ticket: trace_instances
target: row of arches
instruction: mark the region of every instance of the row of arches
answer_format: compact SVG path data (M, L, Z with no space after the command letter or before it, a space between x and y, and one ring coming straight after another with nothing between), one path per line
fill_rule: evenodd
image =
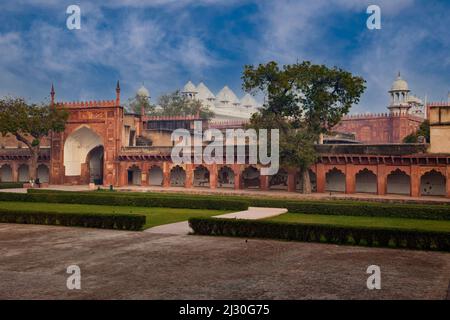
M420 177L420 194L423 196L446 196L446 177L441 173L435 170L431 170ZM411 177L403 171L397 169L387 175L386 188L386 193L389 194L410 195L411 191ZM375 194L378 192L377 177L375 173L367 169L363 169L355 175L355 193L371 193ZM346 178L344 173L335 167L326 173L326 185L325 190L328 192L346 192Z
M259 188L260 184L260 173L258 169L252 166L250 166L243 171L241 179L243 187L248 188ZM220 168L217 175L217 186L225 188L234 188L235 184L235 174L231 167L225 166ZM210 187L210 180L211 178L209 170L204 166L200 165L193 170L193 187ZM186 171L180 166L175 166L170 171L170 186L179 187L185 186L186 182ZM158 166L152 166L148 172L148 185L155 186L162 186L164 177L162 168ZM129 168L127 173L129 185L142 185L142 171L139 166L134 165Z
M446 179L443 174L435 170L431 170L420 177L420 187L421 195L438 196L446 196ZM396 169L388 174L386 178L386 188L385 192L388 194L410 195L411 191L411 177L406 173L400 169ZM367 193L378 194L378 186L377 175L366 167L355 174L355 193ZM331 168L325 175L325 192L346 193L346 180L345 173L337 168ZM240 178L240 187L246 189L259 189L261 185L260 173L258 168L250 166L242 171ZM216 186L220 188L234 188L236 184L235 181L235 174L231 167L223 166L217 172L217 182ZM193 170L192 185L195 187L210 187L211 176L207 167L200 165ZM270 190L288 190L288 172L281 168L277 174L269 177L268 186ZM184 187L186 184L187 175L185 170L180 166L176 166L171 169L169 174L170 186L177 187ZM151 186L163 186L164 174L162 168L158 166L152 166L149 170L147 175L148 179L147 184ZM128 185L142 185L142 171L138 166L134 165L128 169ZM311 169L309 172L313 193L317 191L317 178L315 173ZM301 177L297 174L296 179L296 191L302 191L302 186Z
M7 164L3 164L0 168L0 182L25 182L29 181L30 177L30 170L28 164L20 164L17 168L17 179L14 178L14 174L12 165ZM40 182L45 183L49 183L49 169L47 165L43 164L39 164L37 168L37 173L36 177L39 178Z

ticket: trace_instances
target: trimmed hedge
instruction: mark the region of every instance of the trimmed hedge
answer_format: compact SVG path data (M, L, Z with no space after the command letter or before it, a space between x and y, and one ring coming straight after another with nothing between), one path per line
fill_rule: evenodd
M147 218L143 215L131 214L106 214L84 213L72 213L36 211L26 212L28 211L10 210L0 209L0 223L38 224L43 225L50 225L71 226L108 229L129 230L140 231L142 230Z
M315 224L287 223L268 221L262 221L231 219L207 218L191 218L188 223L197 235L205 235L226 236L256 238L264 238L310 242L320 242L344 245L358 245L374 247L378 246L381 247L402 248L422 250L450 251L450 232L440 232L396 229L348 227L329 225Z
M6 189L17 188L21 188L23 187L23 183L21 182L0 182L0 189Z
M211 199L207 200L190 196L165 197L156 194L148 195L135 195L131 196L126 194L112 194L89 192L57 192L50 191L46 192L31 192L26 194L12 193L0 193L0 201L44 202L51 203L86 204L99 205L125 206L146 207L156 207L179 208L199 209L222 210L231 210L240 211L248 209L248 203L243 201L220 199Z
M189 203L191 201L203 201L206 203L211 203L211 209L245 210L244 206L238 207L228 206L229 201L245 202L246 206L263 207L272 207L287 208L289 213L355 216L380 217L391 217L434 220L450 220L450 205L439 205L405 204L370 202L363 202L343 200L330 200L318 201L275 199L268 198L264 199L246 197L232 196L200 195L183 195L171 193L132 193L120 192L114 193L98 192L85 192L79 193L75 192L40 190L33 189L28 191L33 194L52 193L81 195L79 194L89 195L93 194L114 197L125 197L129 198L134 197L163 200L168 198L170 203L181 201Z

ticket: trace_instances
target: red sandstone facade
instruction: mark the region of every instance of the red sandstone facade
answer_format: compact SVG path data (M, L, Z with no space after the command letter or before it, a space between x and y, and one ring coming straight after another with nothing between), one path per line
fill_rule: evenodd
M261 166L244 164L207 164L199 165L187 164L179 166L173 164L170 158L170 146L130 146L124 138L124 131L128 124L139 135L149 128L152 121L180 121L184 123L197 119L197 117L190 117L167 119L153 118L137 115L125 115L120 103L120 88L118 83L116 90L116 100L66 103L55 103L52 90L52 102L56 108L66 108L70 114L65 132L49 136L50 148L42 149L39 164L48 168L50 184L86 184L93 181L90 163L91 150L101 147L100 161L101 165L102 184L106 186L147 185L157 185L168 188L174 186L190 188L195 187L207 187L212 189L226 187L237 189L250 188L264 190L276 189L291 192L298 191L300 185L297 170L290 168L282 168L276 176L264 176L259 174ZM388 194L401 194L416 197L427 195L450 197L450 154L438 154L416 153L399 155L385 154L355 154L347 153L322 153L317 163L310 168L311 175L315 191L320 193L329 192ZM347 118L338 127L357 132L358 139L372 142L399 142L406 135L414 131L420 120L408 115L397 116L389 115L354 118ZM66 154L67 141L78 134L81 130L88 132L99 139L78 165L82 167L78 175L68 174ZM19 181L19 167L28 163L29 157L25 149L5 149L0 150L0 167L2 171L2 180L4 167L11 172L9 180Z
M402 143L403 139L410 134L416 132L420 125L424 120L423 118L410 114L396 113L384 114L356 115L346 116L333 130L337 132L348 133L353 133L358 141L365 143L381 143Z

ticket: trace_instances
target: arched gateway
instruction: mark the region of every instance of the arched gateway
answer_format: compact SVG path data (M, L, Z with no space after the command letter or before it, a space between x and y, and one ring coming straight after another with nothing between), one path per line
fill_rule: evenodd
M54 102L54 92L52 92L52 106L56 108L63 108L70 114L64 132L60 133L53 133L51 137L51 152L50 179L52 184L82 184L93 183L107 185L119 185L119 165L117 161L118 154L121 148L123 128L123 109L120 105L120 87L117 83L115 100L59 103Z

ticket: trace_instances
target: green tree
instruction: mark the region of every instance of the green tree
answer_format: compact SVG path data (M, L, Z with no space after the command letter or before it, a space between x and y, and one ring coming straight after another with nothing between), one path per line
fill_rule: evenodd
M413 133L405 137L403 140L404 143L418 143L419 141L419 137L424 137L426 142L430 142L430 127L429 120L425 120L425 121L421 123L421 124L415 133Z
M147 97L136 94L135 96L129 99L125 107L128 111L136 114L140 114L141 112L141 108L143 107L146 114L148 113L153 114L155 110L155 106L151 104L149 98Z
M265 125L267 129L275 128L284 129L280 131L280 159L282 164L300 169L304 193L311 193L311 186L308 169L318 158L313 144L320 140L320 135L328 132L341 120L343 115L347 114L353 104L358 103L361 95L365 89L365 82L363 78L354 76L351 73L335 67L329 68L323 65L313 65L309 61L289 65L284 65L281 69L275 61L256 66L246 65L243 74L243 88L246 92L255 93L260 92L266 96L266 102L259 114L251 118L250 126L255 127Z
M28 104L24 99L8 97L0 100L0 132L3 136L9 134L13 135L19 141L23 143L28 147L31 156L30 167L30 179L36 179L37 162L42 139L50 134L50 132L60 132L64 131L66 122L68 117L68 113L62 109L52 107L42 104Z
M200 117L204 119L209 119L214 117L214 113L208 108L203 106L199 100L192 100L186 97L179 91L175 91L175 92L168 94L163 95L159 98L158 103L159 107L151 114L161 116L190 116L199 114Z

